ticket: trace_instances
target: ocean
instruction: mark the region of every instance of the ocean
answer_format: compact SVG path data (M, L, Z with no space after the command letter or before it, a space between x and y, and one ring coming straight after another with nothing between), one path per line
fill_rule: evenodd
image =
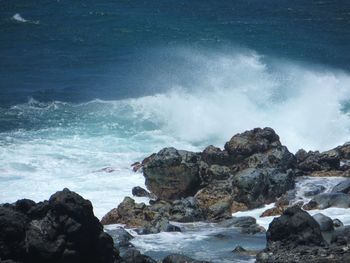
M67 187L92 201L95 213L99 218L120 203L124 196L131 195L132 186L144 186L143 174L131 172L130 165L167 146L199 152L210 144L222 147L234 134L256 127L272 127L280 136L283 143L294 153L301 148L308 150L326 150L350 140L350 2L345 0L322 1L252 0L221 1L123 0L116 1L16 0L1 0L0 6L0 203L11 202L21 198L29 198L38 201L46 199L57 190ZM138 244L147 252L145 242Z

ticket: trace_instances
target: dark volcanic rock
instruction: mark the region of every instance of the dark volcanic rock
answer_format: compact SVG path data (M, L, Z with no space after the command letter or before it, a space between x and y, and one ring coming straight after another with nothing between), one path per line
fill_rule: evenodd
M156 261L149 257L140 253L141 252L133 248L131 248L127 250L122 257L122 259L117 263L156 263Z
M313 152L311 151L307 152L304 150L299 150L296 154L297 161L297 165L299 169L305 172L319 171L324 170L328 171L329 170L338 170L340 167L340 156L337 150L332 150L321 153L317 151Z
M106 230L107 233L112 236L115 246L119 248L129 247L133 247L133 246L130 242L134 237L122 227L118 227L118 228L111 230Z
M209 165L214 165L212 164L223 166L231 166L234 162L234 157L231 155L225 150L221 150L221 149L211 145L207 147L206 147L202 153L201 152L202 160Z
M198 202L196 198L192 197L188 197L180 200L177 200L173 201L169 209L169 218L171 221L182 222L190 222L203 221L206 217L203 211L200 207Z
M26 215L13 209L14 208L4 205L0 207L0 258L4 259L23 260L26 256L25 249L25 243L26 227L30 220Z
M210 263L207 261L201 261L195 260L186 256L177 254L171 254L163 259L162 263Z
M267 232L267 247L272 249L275 245L283 247L294 247L300 245L306 245L310 246L314 245L319 246L324 245L324 240L321 233L320 227L316 220L309 215L309 214L298 207L292 207L285 210L284 214L280 217L273 220L270 224L269 228Z
M254 128L256 129L239 134L233 136L230 141L225 144L225 150L227 150L229 154L239 157L247 157L253 154L260 152L264 152L271 148L271 147L280 146L281 144L279 140L279 136L275 133L273 129L269 128L263 128L265 129L258 128Z
M293 207L286 210L282 216L276 219L271 223L267 232L267 248L262 251L257 255L256 259L258 263L274 263L278 262L289 263L299 262L320 263L337 263L350 262L350 252L348 248L349 237L347 229L336 228L337 233L333 236L333 243L327 244L323 238L321 232L320 225L306 212L297 207Z
M176 150L175 148L165 148L150 158L146 165L143 167L143 171L146 181L147 188L159 198L165 200L175 200L182 197L193 196L199 188L201 183L199 172L200 155L192 152Z
M104 262L113 263L117 258L117 252L114 248L112 238L107 234L103 232L103 228L98 219L94 216L91 203L77 194L66 189L52 195L48 202L44 202L37 204L29 200L21 200L12 205L5 204L0 207L0 258L3 260L12 260L22 262Z
M334 229L333 225L333 221L330 217L326 216L321 213L318 213L316 214L312 217L316 220L320 227L320 229L322 232L327 231L333 231Z
M285 173L281 172L277 169L258 169L248 168L236 174L233 179L233 193L235 201L241 202L245 204L250 208L255 208L262 205L262 204L269 203L274 201L288 190L294 188L294 174L291 170Z
M148 192L148 191L141 187L137 186L132 188L132 195L134 196L141 197L145 197L152 198L152 194Z

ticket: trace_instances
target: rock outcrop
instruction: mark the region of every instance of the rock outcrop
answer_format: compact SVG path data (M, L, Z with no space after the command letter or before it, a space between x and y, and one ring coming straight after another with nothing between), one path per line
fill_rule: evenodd
M257 255L256 259L258 263L269 263L282 262L286 263L299 262L308 262L312 263L327 262L337 263L346 262L350 262L350 252L348 246L347 231L339 231L339 241L328 244L322 234L320 224L306 212L298 207L291 207L286 210L281 217L274 219L271 223L267 232L267 247ZM329 229L328 220L321 216L315 216L324 228ZM334 240L338 240L336 237Z
M236 201L243 203L247 205L249 209L255 208L260 206L266 203L270 203L276 200L277 197L279 197L287 191L294 188L294 174L291 170L284 173L277 169L269 168L263 169L255 168L248 168L236 174L233 178L232 186L233 190L233 195Z
M345 144L324 152L312 151L307 152L303 149L299 150L296 154L297 164L297 168L301 171L301 175L304 175L322 177L326 176L329 177L334 177L338 176L349 177L350 175L350 153L350 143Z
M112 224L124 224L128 227L133 228L137 228L138 234L147 234L163 232L167 232L182 231L179 228L169 223L169 216L164 213L166 212L153 210L151 206L148 206L143 203L139 204L129 197L125 197L122 203L119 204L118 208L113 209L102 218L101 223L105 225Z
M175 150L175 148L164 148L156 154L149 157L147 164L143 167L143 171L146 181L145 181L147 188L159 198L165 200L175 200L184 197L193 196L200 187L201 182L199 173L200 169L199 164L200 155L192 152Z
M18 262L89 262L93 263L98 262L112 263L119 259L118 252L114 247L112 238L102 230L103 228L98 219L94 216L91 203L77 194L66 189L53 194L48 201L37 203L27 199L20 200L13 204L4 204L0 206L0 256L1 260L12 260Z
M170 220L181 222L191 222L201 220L215 222L231 218L233 212L255 208L274 201L294 187L296 158L279 140L279 136L270 128L257 128L233 136L225 145L225 150L209 145L203 152L197 153L170 148L166 148L148 157L141 164L147 187L159 199L150 201L150 205L137 204L129 199L124 200L117 209L110 211L102 220L103 224L119 223L126 224L130 227L141 227L145 226L145 221L149 223L160 216ZM133 188L133 194L149 195L146 191L139 188Z

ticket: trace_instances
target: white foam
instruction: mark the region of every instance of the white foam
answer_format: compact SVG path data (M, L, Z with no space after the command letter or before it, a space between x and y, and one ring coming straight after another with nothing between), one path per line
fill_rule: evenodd
M24 23L29 21L25 19L18 13L17 13L13 15L12 18L13 19L19 22L23 22Z
M268 209L272 208L276 205L273 203L271 203L260 208L254 209L247 211L240 211L232 214L232 216L239 217L246 216L250 216L256 218L258 224L262 226L267 230L269 226L269 225L275 217L279 217L278 216L260 217L261 214Z
M29 123L23 129L0 134L0 190L0 202L11 202L24 197L36 200L46 199L55 191L67 186L93 201L96 213L100 217L106 212L117 205L130 191L133 186L143 185L144 180L141 174L135 174L130 171L131 164L167 146L197 151L212 143L220 147L234 134L251 128L270 126L280 135L282 142L294 151L300 148L325 150L349 140L349 132L350 122L347 114L341 111L341 102L350 98L350 77L346 74L331 69L321 70L289 62L269 61L253 52L194 52L190 50L173 51L192 68L184 75L177 71L171 72L179 79L183 78L185 84L173 83L170 78L167 86L170 90L156 95L118 101L106 101L96 100L81 104L73 104L61 102L43 103L33 100L28 103L11 107L9 115L18 117L20 123ZM116 170L112 173L94 172L110 166Z
M11 19L17 22L24 23L28 23L38 25L41 23L38 21L34 21L28 20L22 17L21 14L17 13L13 15Z
M130 104L138 114L159 124L168 134L173 134L182 140L195 143L206 141L222 146L232 135L251 128L269 126L275 129L280 136L282 141L294 152L301 148L309 150L325 150L348 141L350 137L349 133L350 121L346 113L342 112L342 102L350 99L350 75L330 69L315 69L311 67L279 61L272 62L260 57L254 53L232 54L203 53L184 51L179 51L183 59L194 68L193 74L189 73L183 76L176 75L183 73L174 71L173 75L183 79L186 84L168 83L172 90L166 93L130 100Z

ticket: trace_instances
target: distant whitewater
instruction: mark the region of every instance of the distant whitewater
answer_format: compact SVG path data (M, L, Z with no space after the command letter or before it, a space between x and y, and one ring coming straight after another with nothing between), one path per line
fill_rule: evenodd
M201 52L182 48L171 52L188 67L172 71L173 79L182 78L182 85L171 79L163 80L165 92L138 98L113 101L95 100L85 103L50 102L46 103L30 99L28 103L15 105L9 108L0 108L1 113L0 126L0 202L11 202L24 197L37 200L47 199L49 195L57 190L67 187L79 193L93 202L96 214L100 217L121 201L123 197L130 194L133 186L145 184L141 174L133 173L130 168L131 164L166 146L195 151L200 150L210 144L222 147L231 136L239 132L256 127L271 126L280 135L283 143L293 152L301 148L308 150L326 150L350 140L350 120L348 114L348 102L350 98L350 76L344 72L323 68L317 68L286 61L280 61L260 56L254 52L221 53L205 51Z

